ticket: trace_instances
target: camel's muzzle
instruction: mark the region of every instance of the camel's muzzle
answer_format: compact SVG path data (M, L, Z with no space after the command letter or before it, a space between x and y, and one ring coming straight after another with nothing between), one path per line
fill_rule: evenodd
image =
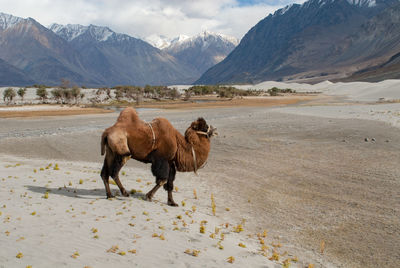
M216 131L217 128L214 128L214 127L210 125L208 128L207 132L199 131L195 131L199 134L204 135L208 138L211 138L212 136L216 136L219 134Z
M209 137L218 136L218 132L216 132L217 128L214 128L214 127L210 125L209 130L207 132L207 136Z

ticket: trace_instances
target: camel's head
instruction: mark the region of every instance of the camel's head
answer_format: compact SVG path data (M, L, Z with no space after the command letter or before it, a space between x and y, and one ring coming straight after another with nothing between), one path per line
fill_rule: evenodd
M217 128L215 128L212 126L207 124L203 117L201 117L196 120L197 121L192 122L191 127L189 127L196 131L196 133L200 135L204 135L208 138L210 138L213 136L218 135L218 133L216 131Z

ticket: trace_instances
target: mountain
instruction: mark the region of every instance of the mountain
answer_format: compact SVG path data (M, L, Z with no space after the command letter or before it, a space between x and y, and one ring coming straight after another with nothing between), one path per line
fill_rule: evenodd
M151 84L155 85L162 84L191 83L201 75L192 66L187 66L166 52L160 50L141 40L122 34L116 33L107 27L74 25L64 25L54 24L48 29L31 18L24 19L0 12L0 67L3 72L0 84L4 84L20 86L30 84L31 82L49 85L59 85L62 78L68 80L73 84L92 86L111 86L119 84L127 84L140 85ZM6 78L6 73L12 76Z
M171 39L167 37L166 36L153 34L143 39L147 42L153 46L161 50L171 45Z
M103 27L92 25L87 26L67 24L67 25L51 24L50 28L54 33L61 37L70 44L70 46L80 53L81 57L87 65L87 68L94 74L101 84L113 85L118 84L132 84L136 85L157 84L190 83L200 75L192 68L186 66L170 55L158 49L143 41L124 34L116 33L107 27Z
M64 78L73 81L78 81L81 83L95 83L88 72L86 72L79 54L64 40L31 18L26 19L18 18L8 14L0 13L0 58L15 68L26 74L35 82L47 84L59 84L60 78ZM26 85L26 82L31 80L22 79L18 85Z
M399 0L309 0L301 5L295 4L287 6L269 15L252 28L243 38L240 43L227 58L204 73L196 83L203 84L226 83L255 83L267 80L292 80L307 79L313 81L319 81L334 78L346 77L360 70L381 64L387 61L394 55L400 52L400 39Z
M208 69L221 61L237 46L238 42L236 38L205 31L204 32L193 37L181 36L171 41L171 44L162 50L165 51L172 55L185 64L193 66L199 73L202 73Z
M34 80L33 80L25 74L25 73L4 61L0 59L0 86L20 85L21 86L26 85L30 85L34 83Z

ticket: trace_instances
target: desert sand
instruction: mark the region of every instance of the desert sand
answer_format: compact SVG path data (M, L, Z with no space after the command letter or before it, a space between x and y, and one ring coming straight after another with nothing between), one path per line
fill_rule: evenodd
M192 173L178 173L175 184L178 188L174 196L180 207L174 208L166 206L166 193L161 189L155 196L155 202L144 201L141 197L153 186L154 180L149 166L130 160L123 170L122 183L128 189L135 189L133 196L126 198L118 197L111 201L105 199L104 187L99 175L102 162L99 143L102 130L114 122L119 113L45 117L0 119L0 192L0 244L5 245L0 251L0 267L51 267L101 267L113 264L119 267L135 266L198 267L281 267L284 260L290 259L291 267L305 267L312 263L317 267L395 267L400 257L399 237L400 233L400 131L400 104L356 101L347 96L334 98L321 96L318 101L310 100L286 106L257 106L167 110L159 109L139 110L140 117L148 121L157 116L167 117L181 133L197 116L202 116L212 125L217 127L220 135L213 140L208 164L196 176ZM211 193L215 198L216 216L211 211ZM269 260L275 251L280 260ZM227 261L230 256L234 257L233 265ZM215 227L220 228L214 239ZM202 224L205 232L199 233ZM53 169L57 162L59 170Z

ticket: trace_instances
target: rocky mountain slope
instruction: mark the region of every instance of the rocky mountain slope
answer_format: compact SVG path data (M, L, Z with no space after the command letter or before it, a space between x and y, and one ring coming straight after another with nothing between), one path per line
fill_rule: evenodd
M175 58L143 41L124 34L115 33L107 27L74 25L65 25L53 24L49 28L69 43L75 50L79 52L90 70L95 74L97 79L102 83L107 84L132 84L137 85L154 84L190 83L200 74L192 68L181 63Z
M0 86L5 86L16 85L20 83L24 85L31 84L33 84L34 80L33 81L30 77L20 70L9 64L3 60L0 59Z
M172 40L170 45L162 50L167 52L186 64L191 65L200 73L204 72L208 69L221 61L237 46L238 42L236 38L215 33L204 31L202 33L192 37L181 36L174 40Z
M329 79L346 77L360 70L381 64L387 61L394 55L400 51L400 22L398 9L400 4L399 0L354 0L350 1L342 0L310 0L301 5L294 4L279 10L263 19L246 34L239 44L227 58L207 71L196 83L204 84L225 83L255 83L267 80L306 80L319 81Z
M87 72L78 52L71 48L67 42L39 23L32 18L24 19L1 13L0 14L0 58L12 66L29 75L30 78L39 83L50 84L58 83L61 77L67 79L81 83L93 83L96 81L91 79L91 75ZM25 83L21 80L20 86Z
M167 53L158 49L143 41L123 34L119 34L106 27L73 25L62 25L54 24L48 29L32 18L24 19L0 12L0 50L1 68L5 70L3 74L8 73L7 80L1 80L0 84L21 86L30 84L31 82L50 85L58 85L61 79L66 79L77 85L96 86L112 86L118 84L135 84L133 85L188 83L192 82L199 77L200 73L190 66L186 65Z

